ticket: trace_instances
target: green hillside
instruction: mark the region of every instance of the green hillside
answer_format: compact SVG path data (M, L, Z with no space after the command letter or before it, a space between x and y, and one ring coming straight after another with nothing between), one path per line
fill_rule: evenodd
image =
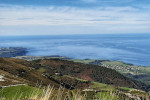
M126 77L116 71L112 69L101 66L89 64L88 64L86 60L86 64L85 64L81 62L80 63L76 62L59 59L44 59L31 61L21 60L23 59L7 58L0 58L0 98L6 100L13 100L15 97L15 100L21 100L24 98L34 100L64 100L64 98L67 98L67 100L88 100L97 99L106 100L110 99L115 100L120 100L124 99L131 100L136 100L136 98L149 98L149 93L144 91L147 90L148 92L148 86L142 83ZM81 99L77 99L77 97L83 98ZM44 99L44 98L48 98L49 99ZM62 99L57 99L60 98Z
M108 68L113 69L126 76L131 78L145 83L146 84L150 85L150 67L146 66L148 67L144 66L133 66L135 65L125 63L120 61L116 61L102 60L92 60L90 59L86 60L74 59L69 60L72 61L86 64L90 64L102 66Z

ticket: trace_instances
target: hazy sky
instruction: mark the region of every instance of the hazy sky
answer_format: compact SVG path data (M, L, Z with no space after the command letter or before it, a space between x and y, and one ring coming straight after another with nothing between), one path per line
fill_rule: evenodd
M45 35L68 34L92 34L121 33L150 33L150 0L0 0L0 35L42 35L47 34Z

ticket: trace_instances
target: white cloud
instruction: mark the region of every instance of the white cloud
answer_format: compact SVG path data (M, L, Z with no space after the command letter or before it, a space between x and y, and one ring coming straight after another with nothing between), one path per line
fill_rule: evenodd
M33 7L27 6L29 7L17 6L11 6L7 7L1 7L0 10L0 25L57 25L76 24L80 24L80 25L96 23L107 24L130 24L134 23L140 24L149 23L149 21L145 22L146 21L136 21L139 20L149 20L150 14L150 13L145 13L138 11L139 10L134 8L128 7L110 7L100 8L102 7L91 9L85 9L66 7L52 7L54 6L48 7Z
M83 8L67 7L57 7L53 6L47 7L43 7L23 6L4 5L0 5L0 25L1 33L4 33L9 30L7 30L2 27L23 26L28 26L32 27L39 26L53 26L53 27L61 29L60 25L61 26L63 31L63 26L71 28L69 29L65 29L68 30L63 32L63 33L72 32L76 30L74 29L79 29L76 32L80 33L83 32L87 33L92 32L88 30L94 30L95 33L102 32L106 32L108 33L114 31L112 32L120 31L118 32L125 31L125 29L126 29L137 32L137 30L141 29L141 31L146 32L144 31L150 32L150 22L149 17L150 19L150 13L148 12L143 12L136 8L130 7L100 7L88 9ZM37 31L34 28L29 30L29 31L33 30ZM43 30L43 27L39 28L39 29ZM88 31L82 31L86 29ZM12 28L9 29L12 30ZM50 28L49 31L51 31ZM59 33L58 30L57 33Z

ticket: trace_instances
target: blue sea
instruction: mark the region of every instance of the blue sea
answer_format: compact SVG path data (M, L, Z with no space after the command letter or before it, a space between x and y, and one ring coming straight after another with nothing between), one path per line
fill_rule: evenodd
M150 66L150 34L102 34L98 35L63 35L35 36L0 36L0 47L24 47L28 49L28 51L27 55L36 56L42 56L57 55L64 56L76 59L106 59L114 61L122 61L128 63L134 64L135 65Z

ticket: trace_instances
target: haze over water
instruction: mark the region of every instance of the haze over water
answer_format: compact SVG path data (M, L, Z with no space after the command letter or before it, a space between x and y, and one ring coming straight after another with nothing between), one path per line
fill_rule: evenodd
M112 60L123 61L127 63L131 63L136 65L149 66L150 66L150 34L108 34L106 35L102 34L100 35L76 35L46 36L1 36L0 39L0 47L24 47L28 49L28 51L27 55L36 56L42 56L57 55L64 56L76 59L87 59L85 58L94 59L107 59Z

